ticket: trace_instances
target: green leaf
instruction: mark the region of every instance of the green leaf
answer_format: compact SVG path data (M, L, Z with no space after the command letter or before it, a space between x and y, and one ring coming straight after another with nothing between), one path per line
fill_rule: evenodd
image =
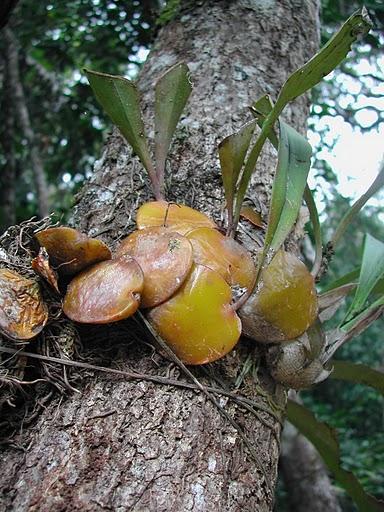
M381 278L374 287L371 293L373 294L371 295L383 295L384 297L384 278Z
M322 251L323 247L321 230L319 217L316 205L311 191L307 184L304 191L304 200L307 206L310 216L310 220L313 228L313 232L315 244L315 258L311 272L314 277L318 275L321 268L322 260Z
M105 74L85 69L85 72L97 99L114 124L117 126L122 134L138 156L148 173L151 180L156 198L160 200L161 196L159 187L159 183L154 170L145 135L139 100L139 93L135 84L121 76Z
M155 88L155 149L156 171L161 188L163 186L165 163L173 135L183 110L192 90L192 86L190 80L188 67L185 63L181 62L170 68L157 82Z
M308 185L305 185L304 194L304 199L308 208L314 232L316 254L312 272L315 277L319 272L322 260L322 238L319 218L316 205ZM269 115L273 108L273 104L270 99L269 95L265 95L260 98L252 105L251 110L253 114L256 118L259 126L262 127L266 117ZM279 144L278 137L272 129L268 132L268 137L273 146L277 149L279 148Z
M271 249L276 252L289 234L297 219L302 202L311 160L312 150L310 145L305 138L284 122L280 122L280 132L278 161L277 168L273 185L268 224L265 242L265 253Z
M340 222L332 238L331 243L332 248L334 248L355 216L356 216L370 198L384 186L384 163L383 165L374 181L368 189L351 207L344 216Z
M251 176L256 164L258 157L267 138L268 138L275 148L278 149L278 139L273 129L273 125L279 115L273 116L273 105L268 95L264 95L255 102L250 108L251 112L255 116L257 123L262 129L245 163L243 172L240 178L235 200L234 217L234 229L235 231L240 215L242 205Z
M286 124L282 122L280 124L280 136L278 148L278 160L277 167L273 183L271 199L265 241L265 252L267 252L272 243L273 238L276 232L286 200L287 194L288 172L290 150L289 145L288 131L285 129Z
M219 145L219 154L223 183L225 194L230 225L232 224L233 206L237 181L256 125L256 121L252 121L242 126L236 133L225 138Z
M353 500L361 512L384 512L384 503L375 499L374 497L365 492L362 486L356 477L350 472L342 468L340 462L340 451L336 431L324 423L317 420L313 413L301 405L291 400L288 400L287 409L287 418L315 447L323 459L325 463L336 479L344 488Z
M254 102L251 108L251 110L255 116L256 117L261 117L265 119L265 117L269 115L269 114L273 108L273 103L269 95L265 94L258 99Z
M271 246L274 251L283 242L295 223L298 215L304 194L314 228L317 251L320 253L317 257L321 263L321 234L317 210L310 191L306 183L310 165L312 150L306 139L286 123L280 122L280 135L281 145L272 128L268 133L268 137L273 145L278 151L278 163L273 185L269 217L265 243L264 256ZM268 95L264 95L254 103L251 109L257 120L259 125L262 126L266 116L272 111L273 105ZM300 160L300 166L296 167L295 159Z
M325 293L341 286L351 283L357 283L359 278L361 267L358 267L352 271L347 273L341 277L335 280L328 284L322 289L322 293Z
M277 99L275 107L280 113L287 103L300 96L320 82L327 75L338 66L350 51L352 43L369 32L372 25L369 19L366 9L356 12L344 23L340 29L313 58L291 75L285 83Z
M267 116L269 115L273 108L273 104L271 100L269 95L264 95L254 102L250 109L257 121L258 127L262 128L264 122ZM278 150L278 138L274 130L270 130L268 134L269 139L275 149Z
M344 380L346 381L369 386L375 389L384 395L384 373L373 369L363 364L357 364L347 361L332 360L331 363L333 367L333 371L330 377L333 379Z
M384 243L376 239L370 235L366 234L362 260L359 282L353 301L343 323L344 324L353 318L357 314L361 312L364 308L369 295L377 283L384 275Z
M344 320L340 327L342 331L348 334L348 339L356 336L368 328L369 325L379 317L383 310L384 302L384 294L376 300L371 304L365 307L362 312L354 316L350 319Z
M273 108L263 122L262 129L245 163L243 173L240 180L236 201L234 220L234 226L236 227L239 217L242 203L244 199L249 182L266 139L271 136L274 125L287 103L304 93L318 83L342 61L350 49L352 43L368 32L371 26L366 10L364 7L361 11L355 13L345 22L341 28L315 56L288 78L283 87ZM257 106L263 108L268 104L264 101Z

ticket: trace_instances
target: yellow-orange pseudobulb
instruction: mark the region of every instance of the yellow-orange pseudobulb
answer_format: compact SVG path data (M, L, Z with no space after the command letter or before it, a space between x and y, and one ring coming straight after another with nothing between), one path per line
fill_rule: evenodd
M181 286L186 278L192 266L193 261L192 246L188 239L176 232L162 227L153 227L135 231L122 241L116 253L116 257L127 254L133 257L139 264L144 274L144 287L141 296L141 307L153 307L163 302L173 295Z
M94 263L110 259L111 253L108 247L100 240L91 238L77 230L67 227L54 227L39 232L35 235L41 246L45 247L53 264L58 267L58 271L64 275L73 275Z
M302 334L315 321L318 311L317 296L313 277L304 264L293 254L280 250L274 257L269 265L261 272L260 281L256 289L239 311L239 315L242 320L243 332L248 336L256 340L267 343L294 339Z
M162 338L168 343L181 360L187 364L202 364L214 361L224 356L236 345L241 333L241 321L230 305L231 297L231 288L218 273L202 265L196 265L180 290L169 300L149 311L148 318Z
M68 287L63 306L64 313L72 320L82 323L89 323L100 324L118 321L131 316L138 308L140 301L140 294L143 288L144 280L142 270L136 261L128 256L122 256L121 258L100 262L78 274L71 282Z
M154 201L143 204L138 211L136 221L138 229L158 226L167 227L181 234L184 234L193 229L199 227L216 227L215 223L208 217L204 214L196 210L184 205L180 205L173 203L169 203L165 201Z
M218 272L226 281L230 286L237 286L248 289L252 287L254 283L256 275L256 269L251 256L248 251L232 238L224 236L217 230L210 228L198 228L191 231L186 235L192 244L195 263L204 265Z

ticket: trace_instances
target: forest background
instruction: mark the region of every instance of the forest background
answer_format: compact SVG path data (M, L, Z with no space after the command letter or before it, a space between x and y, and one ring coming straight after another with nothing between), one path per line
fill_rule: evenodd
M139 70L157 31L177 10L177 2L86 0L39 2L23 0L16 6L5 37L0 37L0 82L1 86L0 131L0 231L35 215L43 216L52 211L63 221L68 217L76 193L91 174L111 126L97 103L82 71L83 67L134 78ZM308 127L314 150L313 174L317 181L316 198L320 207L326 231L331 232L353 200L343 194L338 185L340 179L324 155L332 152L340 134L331 130L332 120L338 119L340 127L347 122L353 132L378 132L383 126L384 116L382 102L384 82L382 46L384 38L384 6L378 0L365 3L376 28L353 51L341 67L312 92L313 105ZM326 421L339 430L344 468L353 470L368 491L379 497L384 498L384 481L383 398L371 388L329 380L312 390L301 393L302 399L320 419ZM383 240L383 208L380 204L380 196L376 196L350 227L333 261L329 276L342 275L356 267L360 254L363 231ZM342 349L338 358L361 362L380 369L384 367L382 341L383 319ZM332 32L362 3L324 0L322 4L322 43L326 42ZM353 510L353 506L340 490L344 510ZM376 148L379 159L384 150L382 146ZM281 482L280 497L284 498L285 488ZM283 498L277 510L284 511ZM304 245L304 254L311 249Z

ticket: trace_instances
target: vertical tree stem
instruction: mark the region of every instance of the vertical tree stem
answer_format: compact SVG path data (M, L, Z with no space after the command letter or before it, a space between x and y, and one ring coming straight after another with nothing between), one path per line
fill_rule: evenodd
M4 40L6 44L6 56L8 67L9 78L11 85L10 90L13 94L8 100L13 102L18 123L23 135L27 141L30 153L31 166L33 171L38 207L39 216L44 217L50 213L48 193L48 189L42 161L34 132L32 126L26 100L23 86L20 75L18 48L17 40L14 34L10 28L6 27L4 30Z

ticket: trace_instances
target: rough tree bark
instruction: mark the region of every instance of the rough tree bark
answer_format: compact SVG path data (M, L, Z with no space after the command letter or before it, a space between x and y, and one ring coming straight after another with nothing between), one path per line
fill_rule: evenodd
M259 419L223 397L219 401L239 424L257 452L258 463L251 458L238 433L202 394L194 391L96 375L81 387L81 394L49 405L34 427L19 435L17 443L27 448L24 452L9 448L4 451L0 485L7 491L3 499L4 506L17 511L111 510L158 511L270 511L273 506L273 489L276 478L279 447L280 423L268 410L259 412ZM267 92L273 97L288 75L316 51L318 43L317 0L252 0L184 2L179 15L161 30L140 78L145 118L151 119L154 80L169 66L183 59L191 68L194 90L176 137L169 164L167 186L169 199L184 202L211 214L220 222L223 200L216 147L219 141L249 118L246 107L260 95ZM114 131L90 181L84 188L74 213L74 223L90 234L112 243L132 230L137 206L151 196L140 166L118 134ZM140 371L164 374L175 371L168 361L136 342L131 342L115 364ZM241 342L230 355L208 368L210 375L226 387L232 385L245 358L255 347ZM274 402L283 407L284 397L265 374L260 361L260 382L247 378L240 392L264 405ZM251 199L266 211L273 166L273 151L268 148L252 186ZM305 133L308 99L300 99L286 113L286 119Z
M16 37L13 32L9 27L5 27L3 31L6 50L6 57L8 73L8 78L11 84L11 94L7 101L13 102L15 114L21 133L26 140L29 148L31 165L34 179L36 196L38 204L38 210L40 217L46 217L50 212L48 190L44 169L36 139L33 129L27 105L24 89L20 75L18 51L18 43Z

